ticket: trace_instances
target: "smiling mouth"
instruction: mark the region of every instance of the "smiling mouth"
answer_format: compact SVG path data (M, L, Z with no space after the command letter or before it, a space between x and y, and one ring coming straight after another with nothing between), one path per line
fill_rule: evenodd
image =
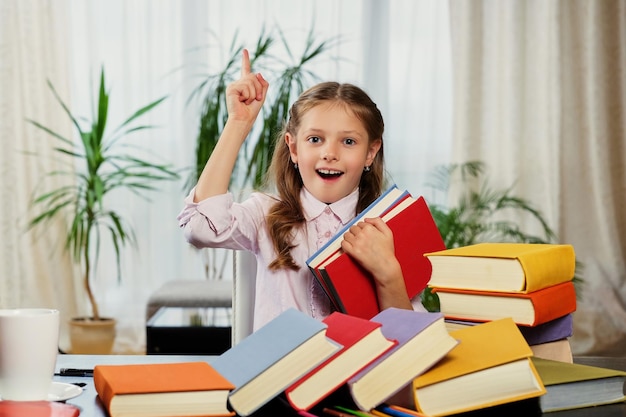
M319 169L316 171L318 175L324 179L331 179L340 177L344 173L341 171L332 170L324 169Z

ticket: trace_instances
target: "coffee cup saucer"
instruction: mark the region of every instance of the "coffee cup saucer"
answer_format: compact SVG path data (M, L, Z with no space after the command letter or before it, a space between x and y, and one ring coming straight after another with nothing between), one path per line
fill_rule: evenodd
M50 401L65 401L76 397L82 393L83 389L77 385L55 381L53 381L49 392L47 400Z

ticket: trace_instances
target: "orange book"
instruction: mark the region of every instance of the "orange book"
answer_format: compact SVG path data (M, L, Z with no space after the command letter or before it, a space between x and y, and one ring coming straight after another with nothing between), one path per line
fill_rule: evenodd
M509 317L450 332L451 336L461 342L429 370L414 379L413 384L416 410L430 416L444 416L538 397L545 394L546 390L531 360L532 352L515 323Z
M227 408L228 395L234 386L207 362L182 362L176 363L113 365L99 365L94 368L94 384L98 395L111 417L122 416L127 417L140 416L145 417L208 416L231 416L235 414Z
M452 319L474 321L488 321L508 317L512 317L516 324L524 326L536 326L564 316L576 311L576 294L574 285L571 280L563 283L526 294L466 290L447 288L434 288L433 292L438 295L440 303L440 310L447 319Z
M297 410L308 410L346 383L348 379L398 344L396 340L385 337L381 323L368 320L338 312L334 312L322 321L328 325L326 332L327 337L337 342L343 347L336 353L285 390L286 397L293 408Z

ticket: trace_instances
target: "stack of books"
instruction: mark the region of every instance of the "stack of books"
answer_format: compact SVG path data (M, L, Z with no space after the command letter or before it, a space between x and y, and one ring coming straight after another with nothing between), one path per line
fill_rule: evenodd
M534 355L519 327L511 318L503 318L460 328L449 332L451 336L459 341L458 345L432 367L413 380L414 406L404 414L395 414L391 412L398 409L397 404L387 403L387 408L391 407L388 415L412 415L408 411L416 412L423 416L440 417L470 412L466 415L536 415L557 411L592 407L626 401L626 372L618 370L541 358Z
M570 362L572 357L569 339L573 332L573 313L576 309L576 294L573 282L576 261L573 246L563 244L504 243L483 243L424 254L432 264L432 274L428 285L439 298L441 311L446 318L450 330L507 317L511 317L518 326L536 356Z
M446 330L443 314L388 308L370 320L335 312L321 322L296 309L289 309L220 355L207 362L112 365L97 365L94 370L94 384L99 397L111 417L235 416L248 416L276 401L284 403L286 408L301 413L316 407L331 394L343 392L368 409L381 404L404 387L409 387L413 379L440 360L459 343Z
M362 415L443 416L486 408L504 415L515 414L527 409L530 415L563 409L587 407L624 401L625 372L535 358L519 326L510 318L496 319L451 331L447 330L443 314L388 308L369 320L335 312L321 322L293 308L286 311L224 353L206 361L116 365L97 365L94 370L94 386L102 403L111 417L158 417L279 415L310 416L329 415L324 410L334 406L334 413L351 410ZM77 409L66 407L59 416L75 416Z

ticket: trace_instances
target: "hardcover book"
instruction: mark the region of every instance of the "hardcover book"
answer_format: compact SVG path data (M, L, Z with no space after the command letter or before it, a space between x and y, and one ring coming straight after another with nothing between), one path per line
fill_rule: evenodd
M539 398L541 410L545 413L556 411L589 407L626 401L625 389L626 377L626 372L594 366L563 362L534 357L532 360L547 390L546 394Z
M573 361L573 355L569 339L566 338L558 340L534 345L530 345L534 357L572 363Z
M442 313L421 312L388 307L370 320L382 324L382 332L387 338L397 340L398 344L371 364L358 373L348 381L348 387L353 400L361 410L371 410L384 402L406 386L410 384L414 378L436 363L457 345L457 341L446 330Z
M334 312L322 321L328 326L326 333L328 337L344 347L287 389L285 393L288 400L295 410L308 410L345 383L349 378L397 344L396 340L384 336L381 323L347 315L339 312Z
M426 286L430 278L431 268L429 261L422 255L430 251L446 248L426 202L422 196L417 199L408 196L381 217L393 232L395 254L400 264L409 298L417 296ZM373 277L350 256L339 249L319 265L308 264L339 311L366 319L370 319L380 311Z
M235 415L227 407L227 398L234 385L207 362L181 362L177 363L110 365L99 365L94 368L94 385L99 397L111 417L122 416L128 417L225 416Z
M575 253L572 245L558 244L511 243L481 243L426 254L432 265L432 275L429 283L430 287L454 288L473 290L527 293L572 280L575 273Z
M568 338L573 335L573 314L571 313L545 323L534 326L527 326L517 325L520 331L530 346L556 341ZM459 329L482 323L477 321L465 320L445 319L446 326L449 331L459 330Z
M448 288L434 288L433 292L438 295L440 303L440 310L447 319L454 319L474 321L485 321L494 320L511 316L516 324L524 326L537 326L571 313L576 310L576 294L574 285L572 281L568 281L530 293L507 293L467 290Z
M523 400L540 396L547 392L531 360L532 352L513 320L509 318L505 318L465 328L449 333L461 342L433 367L413 380L416 410L430 416L444 416Z
M327 324L292 308L287 310L213 360L211 365L235 385L229 396L229 404L240 416L246 416L252 413L282 392L296 381L339 350L341 346L326 336Z
M47 401L4 401L0 400L0 416L5 417L78 417L80 414L80 408L74 405L59 402Z
M573 336L573 312L536 326L519 326L521 332L529 345L536 345L551 342L568 338Z

